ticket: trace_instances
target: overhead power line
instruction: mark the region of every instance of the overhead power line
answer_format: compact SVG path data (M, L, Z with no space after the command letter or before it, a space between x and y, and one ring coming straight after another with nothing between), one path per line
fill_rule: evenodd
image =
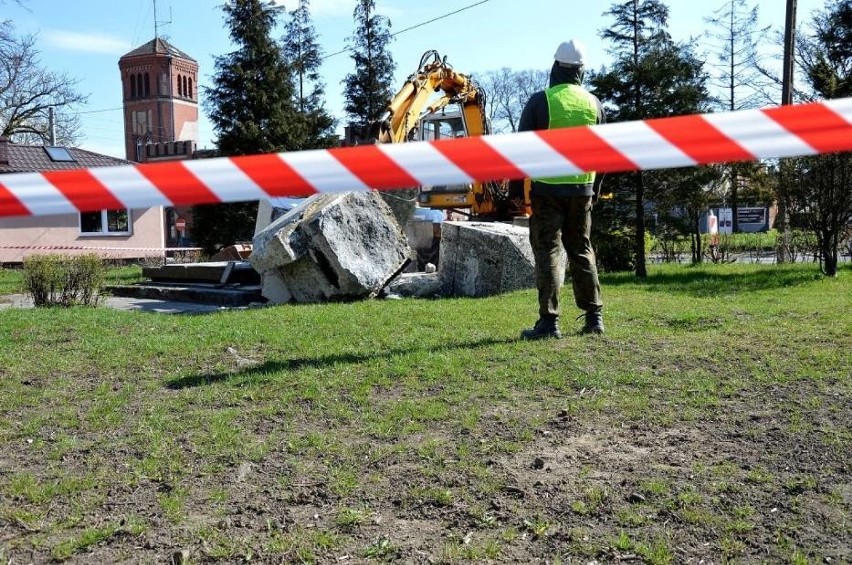
M114 108L110 108L95 110L76 112L79 114L87 114L102 113L115 111L119 111L125 109L122 107L116 107Z
M442 15L421 23L414 25L391 34L391 37L398 35L443 19L480 5L487 3L492 0L483 0L456 10Z
M423 22L413 25L391 34L391 37L393 37L424 26L446 18L475 7L487 3L492 0L481 0L474 3L444 14ZM351 50L350 46L343 49L323 57L322 60L324 60Z

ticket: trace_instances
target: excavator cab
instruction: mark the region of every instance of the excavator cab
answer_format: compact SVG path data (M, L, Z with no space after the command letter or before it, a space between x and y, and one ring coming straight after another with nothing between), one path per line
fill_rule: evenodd
M465 137L468 135L462 116L459 112L442 112L439 114L431 114L421 119L419 130L419 140L426 141L434 141L442 139Z
M468 136L468 130L465 124L463 114L457 110L442 109L441 111L421 117L416 133L417 141L434 141ZM464 182L464 184L421 186L418 198L418 204L422 207L442 210L470 208L473 204L471 185Z

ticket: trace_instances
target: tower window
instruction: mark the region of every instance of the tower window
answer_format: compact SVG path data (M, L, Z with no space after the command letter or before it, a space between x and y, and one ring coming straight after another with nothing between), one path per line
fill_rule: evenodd
M190 98L191 96L190 92L188 88L188 79L185 75L183 78L183 87L184 95L185 97Z
M187 97L191 99L193 98L193 82L192 78L188 78L188 90Z
M177 86L178 96L183 96L183 88L181 75L177 75Z
M141 98L143 95L143 87L142 76L140 72L137 76L136 81L137 85L136 96L137 97Z
M136 76L132 74L130 76L130 98L136 98L137 92L136 80Z
M144 96L146 97L150 97L150 75L147 73L145 73L144 78Z

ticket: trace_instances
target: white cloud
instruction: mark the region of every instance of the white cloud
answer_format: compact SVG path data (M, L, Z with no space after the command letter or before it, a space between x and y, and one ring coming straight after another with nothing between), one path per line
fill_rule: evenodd
M122 55L132 48L127 41L112 36L61 30L49 30L42 33L42 37L48 45L56 48L74 51L115 55Z

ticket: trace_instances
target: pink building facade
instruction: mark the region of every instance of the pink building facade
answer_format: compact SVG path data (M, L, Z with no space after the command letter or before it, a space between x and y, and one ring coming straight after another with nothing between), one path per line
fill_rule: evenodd
M107 224L104 233L88 233L83 230L92 228L91 218L81 214L69 214L34 217L19 217L0 220L0 265L22 263L25 257L34 254L59 253L69 255L94 253L105 259L123 260L150 257L162 258L164 254L164 216L162 207L145 209L135 209L109 212L105 211L98 212L102 225Z
M124 165L197 158L196 147L198 136L198 66L196 61L161 38L155 38L119 58L124 119L125 159L119 159L76 148L19 145L6 138L0 138L0 182L4 173L25 173ZM145 209L103 210L95 212L34 217L0 218L0 264L20 264L31 253L96 253L104 258L133 259L165 256L166 248L187 246L192 226L191 209L187 207L156 207Z
M35 253L62 253L67 254L96 253L104 258L123 259L162 256L165 243L165 215L162 206L143 209L102 210L84 213L73 213L33 217L23 216L0 219L0 264L20 264L26 256ZM97 167L131 165L127 161L74 148L19 145L0 137L0 183L4 173L26 173Z

